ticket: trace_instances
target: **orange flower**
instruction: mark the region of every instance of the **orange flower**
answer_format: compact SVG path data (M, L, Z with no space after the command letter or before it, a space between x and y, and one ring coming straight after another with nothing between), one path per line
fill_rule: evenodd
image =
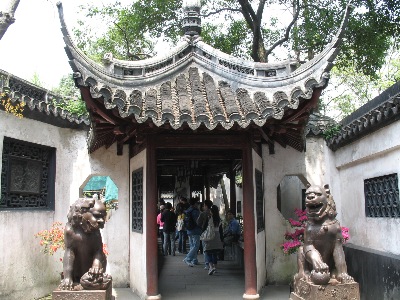
M107 245L103 243L103 252L106 256L109 255L108 248L107 250Z

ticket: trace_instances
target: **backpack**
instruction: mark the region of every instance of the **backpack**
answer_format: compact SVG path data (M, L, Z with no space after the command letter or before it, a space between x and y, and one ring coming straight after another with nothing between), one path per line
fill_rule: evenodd
M197 225L193 217L192 216L192 211L194 210L189 210L191 211L185 211L185 213L184 224L187 230L191 230L195 229L196 225Z

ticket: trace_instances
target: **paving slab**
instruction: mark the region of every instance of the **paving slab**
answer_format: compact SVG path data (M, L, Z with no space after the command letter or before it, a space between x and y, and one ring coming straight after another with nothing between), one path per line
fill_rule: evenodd
M159 292L164 300L239 300L243 299L244 287L244 270L231 261L222 261L218 262L217 271L214 275L208 275L207 270L204 270L204 255L198 255L199 264L191 268L182 261L185 256L177 253L176 256L170 256L160 257L159 284ZM290 293L289 286L266 286L260 293L260 300L288 300ZM141 299L128 288L114 288L113 293L117 300L139 300Z

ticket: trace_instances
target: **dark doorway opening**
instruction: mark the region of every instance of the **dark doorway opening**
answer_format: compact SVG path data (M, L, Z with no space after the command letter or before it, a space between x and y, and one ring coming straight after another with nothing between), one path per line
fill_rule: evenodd
M241 194L241 185L237 186L236 181L237 176L241 176L242 156L242 151L235 149L193 149L188 148L184 149L156 149L157 171L157 183L158 201L169 202L175 207L179 201L179 197L191 198L196 197L202 202L209 199L220 208L221 217L225 219L225 212L229 209L237 213L237 203L242 203L242 195L237 195L237 190ZM225 283L228 277L230 280L231 290L237 289L237 296L242 295L244 288L244 277L243 258L234 257L231 245L225 252L229 253L223 261L219 261L219 272L212 276L208 276L204 263L204 257L202 253L198 253L199 264L191 268L182 261L186 254L176 252L176 256L159 256L159 288L162 295L172 299L175 295L190 294L190 289L207 284L218 292L219 287L228 288ZM239 249L238 256L243 255L243 249ZM159 254L162 252L159 238ZM237 243L234 247L241 247Z
M158 200L163 200L163 202L169 202L175 207L179 197L184 197L188 199L192 197L198 198L202 202L205 200L217 201L218 206L221 202L225 210L230 209L237 213L237 199L235 190L236 184L236 178L241 175L241 157L242 155L240 150L220 150L216 149L212 150L186 149L159 149L156 151L157 163L157 182ZM222 190L222 194L217 197L214 195L216 189Z

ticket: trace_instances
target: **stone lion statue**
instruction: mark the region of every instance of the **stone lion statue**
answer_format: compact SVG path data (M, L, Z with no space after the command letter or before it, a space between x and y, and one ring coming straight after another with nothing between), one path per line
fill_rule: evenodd
M105 204L97 199L78 199L70 208L68 215L68 221L66 225L64 233L65 251L63 262L63 273L64 277L61 281L58 289L67 290L79 290L84 289L95 290L103 290L108 288L111 283L111 276L104 273L107 265L107 260L103 250L103 244L100 229L104 227L106 212Z
M309 186L306 192L306 211L308 219L304 234L304 246L299 248L298 257L298 272L294 278L295 290L300 279L318 285L326 285L333 279L341 283L350 283L354 282L353 278L348 275L342 243L343 240L340 223L335 218L337 214L334 200L330 193L329 186L325 185L324 187L318 186Z

